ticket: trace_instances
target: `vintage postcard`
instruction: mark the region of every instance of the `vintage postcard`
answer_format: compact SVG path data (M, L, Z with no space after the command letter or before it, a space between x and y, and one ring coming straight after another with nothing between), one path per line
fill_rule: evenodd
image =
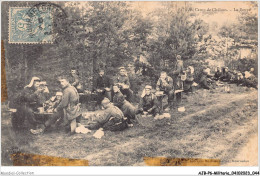
M258 166L258 2L254 1L221 1L169 1L165 2L159 1L109 1L105 2L99 1L51 1L3 1L1 8L1 118L1 166L8 166Z

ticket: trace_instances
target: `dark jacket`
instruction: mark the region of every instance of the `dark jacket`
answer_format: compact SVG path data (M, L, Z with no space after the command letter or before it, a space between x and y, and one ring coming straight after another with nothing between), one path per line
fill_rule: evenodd
M186 78L185 82L188 83L193 83L194 79L194 74L188 73L186 74Z
M168 91L173 89L173 79L171 77L167 76L164 82L160 77L158 81L157 80L156 89L158 89L158 88L162 91Z
M17 106L25 105L25 106L34 110L35 110L39 107L43 106L43 103L47 100L48 96L47 98L48 95L44 93L36 93L36 90L34 88L26 87L17 95L17 96L15 104Z
M199 82L201 87L205 89L210 89L210 85L208 81L208 78L206 74L202 74Z
M101 89L103 90L105 88L111 88L112 84L111 80L106 76L100 77L99 75L96 79L96 81L94 83L93 88L94 90Z
M79 76L76 74L72 74L72 84L71 85L75 87L77 87L79 85L80 81L79 80Z
M64 111L64 115L69 119L67 120L71 120L79 116L80 114L79 100L79 96L77 91L75 87L70 85L69 85L63 90L63 94L61 102L59 104L56 109L59 111L63 110Z
M116 92L113 97L113 104L118 107L121 108L125 100L125 98L123 94L119 91L120 92Z
M130 88L130 84L129 77L125 75L124 76L120 75L118 75L115 81L115 83L121 83L129 86Z
M180 60L176 62L175 67L174 65L173 77L177 77L181 75L183 72L183 62L184 61Z
M148 110L152 110L158 107L158 101L155 95L151 93L150 95L146 95L142 98L141 99L139 103L139 108L141 108L146 111Z
M93 121L88 124L88 128L93 129L103 128L105 130L115 131L120 130L122 130L127 127L126 126L125 122L126 118L124 116L123 112L117 107L112 104L110 104L108 108L103 110L94 117Z
M232 76L232 74L228 71L229 72L225 72L221 75L220 80L222 81L229 82L231 80Z
M216 73L215 71L214 78L215 80L219 80L222 76L222 72L218 71Z
M188 73L186 75L186 80L184 82L184 90L188 90L192 88L191 87L194 81L194 74Z

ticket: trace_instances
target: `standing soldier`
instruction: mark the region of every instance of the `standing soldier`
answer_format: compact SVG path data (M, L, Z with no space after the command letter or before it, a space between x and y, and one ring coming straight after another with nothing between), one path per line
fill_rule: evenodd
M71 85L75 87L79 93L82 93L83 92L83 88L81 83L80 82L79 75L77 70L73 68L72 70L71 68L72 83Z
M115 85L116 85L120 88L120 92L121 91L123 95L126 95L126 99L130 102L132 102L133 92L130 88L130 83L129 78L126 71L124 67L120 67L119 69L119 73L115 81Z
M174 70L172 74L173 74L173 78L174 86L175 90L183 90L183 80L182 82L181 77L182 75L184 70L183 65L183 61L181 60L181 56L179 55L177 55L176 59L176 63L174 67ZM181 101L181 92L180 92L176 94L176 98L178 105Z

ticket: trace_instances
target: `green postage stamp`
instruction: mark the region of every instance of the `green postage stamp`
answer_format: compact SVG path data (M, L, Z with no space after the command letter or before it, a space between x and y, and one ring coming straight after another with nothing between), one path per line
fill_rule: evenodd
M53 22L52 14L50 8L40 8L20 7L10 7L9 10L9 43L15 43L19 44L24 43L32 44L39 43L52 43L53 39L52 30L52 20Z

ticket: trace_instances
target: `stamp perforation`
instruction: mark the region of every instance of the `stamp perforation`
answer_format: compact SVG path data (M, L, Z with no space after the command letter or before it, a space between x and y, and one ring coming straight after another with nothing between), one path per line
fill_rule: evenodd
M11 15L11 10L14 9L29 9L33 7L26 6L22 6L20 7L9 7L8 24L8 43L11 44L53 44L53 41L44 42L34 41L36 42L26 41L12 41L11 36L11 26L12 28L11 24L12 25L10 21L11 19L10 20L12 13Z

